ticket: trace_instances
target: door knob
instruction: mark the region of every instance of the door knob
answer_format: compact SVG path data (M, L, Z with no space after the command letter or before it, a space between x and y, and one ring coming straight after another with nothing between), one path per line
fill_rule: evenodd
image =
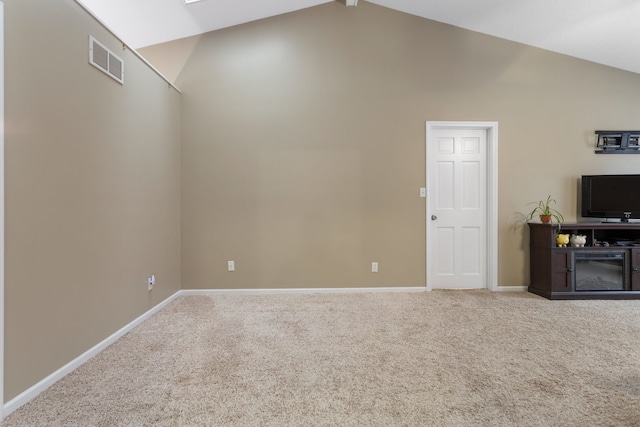
M432 215L431 218L431 220L437 220L437 216L436 215Z

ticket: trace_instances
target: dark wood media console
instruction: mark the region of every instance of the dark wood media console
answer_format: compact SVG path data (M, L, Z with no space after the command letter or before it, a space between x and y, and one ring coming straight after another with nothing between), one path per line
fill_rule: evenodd
M528 291L549 299L640 299L640 223L617 223L586 223L564 224L560 227L556 224L529 223L530 231L530 282ZM557 234L586 235L586 243L584 247L557 247L556 240Z

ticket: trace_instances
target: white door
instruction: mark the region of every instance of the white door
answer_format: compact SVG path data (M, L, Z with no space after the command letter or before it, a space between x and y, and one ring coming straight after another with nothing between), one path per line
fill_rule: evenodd
M429 288L487 288L486 278L487 188L487 129L460 128L432 128L427 136L427 275Z

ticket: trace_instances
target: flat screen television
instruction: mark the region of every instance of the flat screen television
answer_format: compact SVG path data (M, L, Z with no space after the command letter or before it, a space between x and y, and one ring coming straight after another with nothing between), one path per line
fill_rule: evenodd
M640 175L636 174L634 175L590 175L582 176L582 188L581 213L582 217L590 217L612 219L619 219L623 222L627 222L630 219L636 219L640 218Z

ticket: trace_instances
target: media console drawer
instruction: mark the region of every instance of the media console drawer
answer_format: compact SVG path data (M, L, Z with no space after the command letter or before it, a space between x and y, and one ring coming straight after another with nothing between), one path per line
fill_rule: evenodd
M529 291L550 299L640 299L640 223L590 223L562 224L561 228L556 224L529 223L530 235L530 280ZM556 247L556 237L558 233L586 235L588 241L584 247Z

